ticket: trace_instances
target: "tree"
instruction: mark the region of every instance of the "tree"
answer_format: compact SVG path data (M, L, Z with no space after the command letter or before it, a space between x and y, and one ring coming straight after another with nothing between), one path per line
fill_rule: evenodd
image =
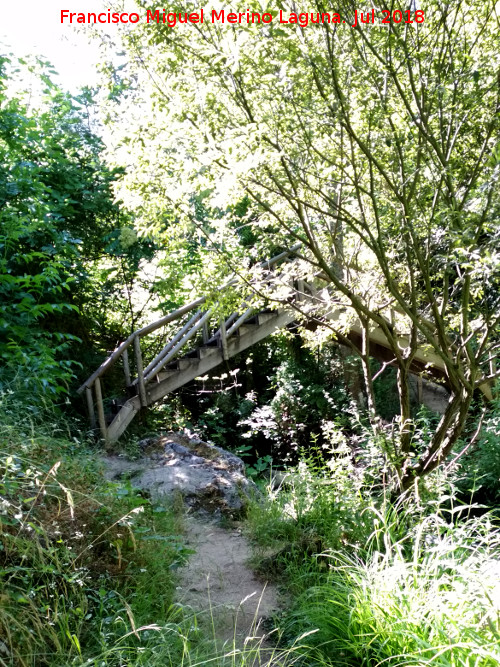
M344 0L339 5L340 23L310 23L312 17L329 11L319 2L310 2L299 23L278 23L279 9L287 19L295 9L292 2L270 3L273 22L231 25L210 22L169 26L145 22L123 35L131 63L129 100L141 100L135 139L127 137L127 144L143 169L126 177L128 190L155 192L155 212L195 227L209 239L211 251L220 254L232 266L247 265L273 247L288 247L297 241L304 279L320 274L329 286L313 311L301 313L326 325L333 302L347 306L349 317L361 320L365 334L357 351L363 363L372 419L376 428L376 410L369 367L369 331L375 327L383 331L397 369L400 404L399 435L392 445L392 461L400 489L409 489L415 479L435 469L448 456L465 430L475 391L499 377L494 365L500 325L499 196L500 146L498 142L500 99L499 15L494 1L463 3L431 0L421 9L376 11L375 25L355 24L356 3ZM423 347L438 356L452 397L429 445L416 455L407 380L418 350ZM252 202L244 221L258 239L251 252L240 241L240 230L234 223L234 206L245 199ZM201 224L196 212L201 205L208 214ZM340 339L350 324L333 327ZM176 11L194 11L189 3L180 3ZM154 9L147 1L139 0L143 12ZM395 315L392 323L384 315L389 307ZM407 336L407 347L401 348L400 335ZM256 3L248 4L249 11L260 11Z
M3 57L0 63L0 357L4 363L0 377L2 384L16 378L31 392L35 387L56 395L67 390L77 365L74 358L83 361L93 343L106 346L106 339L99 330L100 322L112 312L115 318L124 317L114 327L122 336L129 317L133 319L138 313L127 313L129 305L124 285L113 280L113 273L119 272L130 283L137 275L141 260L152 253L148 239L138 242L131 226L131 219L114 200L112 186L118 172L108 168L102 157L103 143L94 130L90 117L94 102L90 91L85 90L73 98L52 83L48 66L40 61L34 66ZM41 87L40 96L24 93L18 78L19 73L34 81L34 87Z

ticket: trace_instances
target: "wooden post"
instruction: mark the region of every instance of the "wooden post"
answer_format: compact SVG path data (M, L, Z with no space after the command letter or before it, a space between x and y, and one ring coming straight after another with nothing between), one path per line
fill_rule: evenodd
M228 361L229 357L227 345L227 340L226 323L224 319L225 318L221 318L220 327L220 334L223 360Z
M122 355L124 372L126 385L129 386L131 383L131 379L129 362L128 355L128 349L125 349Z
M317 289L313 280L313 283L304 282L305 287L308 291L309 297L308 295L309 300L314 300L316 297L317 293Z
M147 401L144 377L142 357L140 345L140 337L136 336L134 339L134 345L136 365L138 382L140 403L142 408L147 406Z
M96 378L94 383L96 396L98 418L101 435L105 442L107 442L107 428L105 418L100 379Z
M209 333L208 320L203 324L202 333L203 339L203 343L205 346L208 342L210 337Z
M299 279L297 282L297 301L300 302L304 300L305 296L305 283L303 279Z
M96 419L93 401L92 388L87 386L86 391L86 396L87 406L90 422L91 428L94 432L96 428Z

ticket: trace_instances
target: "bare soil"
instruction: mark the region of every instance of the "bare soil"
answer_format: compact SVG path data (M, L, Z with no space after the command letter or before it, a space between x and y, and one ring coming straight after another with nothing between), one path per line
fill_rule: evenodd
M192 516L185 520L187 545L195 551L188 563L180 572L181 579L178 589L179 602L192 608L214 632L216 637L223 642L231 642L235 640L236 645L243 644L248 637L262 638L266 633L266 619L270 618L279 608L277 590L272 584L256 577L248 563L251 557L251 548L239 529L228 529Z

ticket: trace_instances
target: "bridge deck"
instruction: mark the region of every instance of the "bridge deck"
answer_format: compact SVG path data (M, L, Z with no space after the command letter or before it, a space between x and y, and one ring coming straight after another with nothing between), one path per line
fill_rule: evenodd
M290 301L290 308L257 312L243 304L241 313L234 313L227 319L220 319L210 310L202 311L206 298L201 297L153 323L135 332L115 350L77 391L85 394L92 430L98 428L103 439L108 442L117 441L140 410L154 404L172 392L264 339L276 331L292 323L297 317L293 310L293 299L303 302L316 297L305 294L303 284ZM109 424L107 419L102 393L101 378L111 370L119 360L122 366L126 398ZM340 338L347 338L357 346L361 346L363 327L358 318L350 317L347 332L345 323L346 306L334 307L325 318L333 329L338 329ZM438 379L446 381L445 363L439 355L423 346L414 356L412 371L418 373L424 371ZM392 349L381 327L374 327L369 330L370 355L389 362L393 359ZM148 336L170 326L168 342L144 367L143 354L147 354L151 346ZM283 253L261 265L271 271L275 265L290 258L292 253ZM401 351L409 347L409 338L399 334L396 341ZM479 387L487 398L491 400L491 388L486 384ZM133 349L134 374L132 378L129 352ZM394 319L394 310L386 314L388 323ZM176 323L173 337L171 328Z

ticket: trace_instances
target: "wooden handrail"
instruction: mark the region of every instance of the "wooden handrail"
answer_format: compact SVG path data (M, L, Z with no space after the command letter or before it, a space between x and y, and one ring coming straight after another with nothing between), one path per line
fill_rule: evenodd
M251 316L254 311L253 307L251 307L246 310L226 332L226 337L230 336L237 331L242 324Z
M123 353L134 341L136 337L142 337L175 320L188 312L201 305L207 300L207 296L202 296L177 310L142 328L134 332L123 342L116 348L113 352L100 366L77 390L77 394L82 394L87 388L91 388L97 379L99 378L113 366ZM266 268L270 268L280 261L288 257L301 247L300 242L291 247L290 251L285 251L268 260L260 263L259 266ZM235 277L228 281L225 285L217 290L220 292L237 283L239 278Z
M238 310L226 318L221 316L221 292L231 286L242 284L239 277L233 277L222 287L185 305L150 324L135 331L122 343L111 354L77 391L85 394L92 429L98 428L104 440L116 440L139 411L196 377L196 373L209 370L294 320L288 309L276 309L272 317L256 317L256 326L240 328L255 313L263 315L241 300ZM366 334L365 325L354 308L338 298L326 275L322 271L315 272L310 285L301 274L299 262L293 262L285 273L283 284L291 283L292 295L276 301L285 305L296 299L307 312L315 300L328 299L331 306L324 315L339 335L339 340L357 345L359 337ZM395 340L402 351L411 346L406 324L398 328L398 315L408 316L392 300L380 305L378 324L368 333L375 347L393 350ZM121 356L126 386L137 394L129 397L108 428L104 411L101 378ZM414 355L413 372L432 367L437 377L445 377L448 361L439 351L427 350L419 348ZM273 267L284 260L290 259L301 244L296 244L291 249L253 267L264 269L246 284L272 285L275 281ZM164 333L155 340L164 345L144 369L142 352L148 352L146 343L141 346L141 338L176 320L176 325L167 329L169 341L165 343ZM179 357L179 351L197 336L195 344L191 343L186 357L177 364L172 372L160 373L169 362ZM475 382L487 398L491 398L491 388L485 377ZM136 378L132 380L128 349L132 344L134 349ZM209 325L215 313L219 326L215 334ZM343 314L351 309L356 316L345 321ZM422 318L432 335L435 324ZM217 349L205 349L213 342L217 342ZM458 354L460 350L450 343L450 347ZM207 310L208 299L215 305ZM199 331L203 332L203 343L200 342ZM348 333L343 332L347 323ZM392 335L386 335L388 327ZM234 336L239 330L240 336Z
M134 341L136 337L141 337L154 331L164 325L179 318L180 317L206 301L206 297L202 297L165 316L155 322L140 329L134 332L123 342L117 347L114 351L88 379L77 389L77 393L81 394L87 388L92 386L97 378L100 378L108 369L112 367L122 354Z
M172 348L157 364L144 379L148 381L163 369L163 368L190 339L200 330L211 315L213 311L209 310L186 332L182 339L175 344Z
M194 324L201 315L201 311L199 309L178 332L164 347L148 365L144 370L145 376L148 376L150 372L166 355Z
M259 265L263 268L269 268L274 265L281 260L285 259L291 255L303 245L301 243L297 243L288 250L281 253L270 259L260 263Z
M221 317L221 323L224 323L224 331L227 331L227 328L238 318L238 313L234 312L225 320ZM212 343L219 339L222 334L223 329L222 325L208 341L207 344Z

